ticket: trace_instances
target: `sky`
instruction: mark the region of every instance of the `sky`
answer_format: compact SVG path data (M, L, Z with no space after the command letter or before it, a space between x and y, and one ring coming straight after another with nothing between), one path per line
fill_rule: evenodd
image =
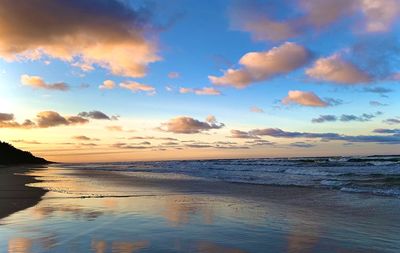
M99 162L149 160L354 155L397 154L400 149L400 62L400 0L361 0L209 1L182 0L162 1L98 0L38 0L24 1L2 0L0 4L0 139L52 161L63 162Z

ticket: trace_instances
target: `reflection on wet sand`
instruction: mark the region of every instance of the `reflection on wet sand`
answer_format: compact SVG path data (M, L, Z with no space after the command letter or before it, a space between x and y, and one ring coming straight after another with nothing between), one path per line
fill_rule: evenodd
M313 247L317 244L321 236L321 232L319 227L315 221L303 221L307 226L302 225L304 224L295 224L289 232L287 244L288 246L287 253L303 253L312 252ZM308 224L313 224L311 226Z
M213 212L212 208L208 205L200 202L201 200L200 198L196 198L185 196L171 196L170 198L166 198L164 209L159 213L166 218L171 226L180 226L189 223L191 217L194 217L200 214L202 218L203 224L213 224Z
M117 241L111 242L111 247L109 247L109 246L106 241L102 240L92 240L91 247L93 252L96 253L105 253L110 248L112 253L132 253L136 252L141 249L145 248L149 245L148 241L127 242L121 241Z
M247 252L240 249L218 245L218 244L207 241L201 241L197 243L197 252L200 253L245 253Z
M0 252L19 253L66 252L74 252L115 253L156 252L171 251L175 252L228 253L262 252L266 248L274 252L300 253L305 252L321 252L321 249L329 249L322 252L367 252L369 247L385 248L387 252L399 252L391 249L400 248L394 232L400 230L396 224L400 224L399 215L388 215L374 211L359 219L353 215L350 222L348 215L358 209L344 211L339 209L318 209L314 206L300 206L260 199L250 199L243 196L222 196L210 194L182 193L157 188L158 193L153 196L143 196L136 185L113 186L95 178L75 180L76 175L65 173L58 180L54 180L54 170L37 172L52 180L39 183L57 191L49 191L36 206L14 214L1 221L6 225L0 226L0 237L4 238L5 242L0 242ZM103 195L111 190L115 192L122 191L140 193L132 197L111 197ZM75 192L83 192L95 189L104 193L100 196L78 198ZM376 231L380 231L379 237L375 239ZM348 229L349 221L353 230ZM390 218L391 222L382 222ZM74 193L69 193L70 186Z
M27 238L13 238L8 241L8 253L29 253L31 252L32 244L32 240Z

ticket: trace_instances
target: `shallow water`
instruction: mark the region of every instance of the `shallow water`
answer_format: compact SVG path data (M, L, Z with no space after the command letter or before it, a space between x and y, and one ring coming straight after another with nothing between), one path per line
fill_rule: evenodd
M203 190L189 187L175 188L165 187L171 182L185 181L190 185L199 179L185 174L181 176L175 173L164 175L160 178L152 173L141 172L135 179L129 174L112 171L65 167L60 166L43 169L35 169L31 174L44 181L31 186L42 187L50 190L39 204L0 220L0 252L122 252L226 252L230 253L257 252L400 252L400 217L398 213L400 202L398 198L377 196L366 194L344 193L340 191L281 187L275 189L277 194L267 195L267 186L245 186L257 192L247 196L235 193L235 184L224 193L208 187L219 183L211 183L206 180L199 183ZM163 184L159 186L134 183L153 179L155 176ZM303 191L300 195L291 197L290 192Z
M365 157L327 157L307 158L239 159L217 160L171 161L149 162L107 163L97 164L80 164L67 165L72 168L84 168L90 170L97 170L132 173L138 176L143 175L157 177L185 177L207 180L215 180L253 184L292 186L335 189L347 192L359 192L380 195L400 197L400 156L369 156Z

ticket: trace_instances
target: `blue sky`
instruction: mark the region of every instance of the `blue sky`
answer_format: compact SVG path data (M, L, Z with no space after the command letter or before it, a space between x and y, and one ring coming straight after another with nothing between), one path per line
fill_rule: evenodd
M3 2L2 10L14 13L19 22L13 22L14 17L4 14L0 21L0 112L0 136L5 140L49 158L64 161L80 161L154 159L320 155L367 154L393 154L400 143L399 130L400 123L398 83L400 79L398 59L400 3L396 0L385 2L371 0L341 1L167 1L76 1L61 1L52 8L51 1L23 3ZM342 136L332 138L288 135L284 137L269 133L258 135L254 129L277 129L289 133L334 133ZM105 117L79 116L81 112L102 112ZM150 144L140 144L134 136L145 136ZM168 146L159 138L174 138L176 143ZM99 88L106 79L114 83L109 89ZM330 121L315 123L322 116L332 116ZM81 117L79 123L70 120L71 116ZM264 145L251 143L258 140L270 142ZM235 129L248 134L239 136L234 134ZM25 119L31 120L32 124L22 125ZM121 87L121 83L129 84L130 89ZM110 131L110 126L117 126L119 130ZM382 133L374 129L393 130ZM31 9L29 14L25 13L26 8ZM110 152L103 157L98 156Z

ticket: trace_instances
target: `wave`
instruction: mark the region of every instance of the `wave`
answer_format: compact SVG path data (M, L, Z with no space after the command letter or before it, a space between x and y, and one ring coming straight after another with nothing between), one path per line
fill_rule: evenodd
M157 177L165 179L171 178L181 180L187 179L192 180L218 180L235 183L314 187L334 189L349 192L371 193L377 195L394 196L399 197L400 187L400 156L368 156L358 157L336 157L274 158L252 159L229 159L207 160L138 162L106 163L78 164L63 164L57 165L66 168L89 170L109 171L132 176L149 177Z

